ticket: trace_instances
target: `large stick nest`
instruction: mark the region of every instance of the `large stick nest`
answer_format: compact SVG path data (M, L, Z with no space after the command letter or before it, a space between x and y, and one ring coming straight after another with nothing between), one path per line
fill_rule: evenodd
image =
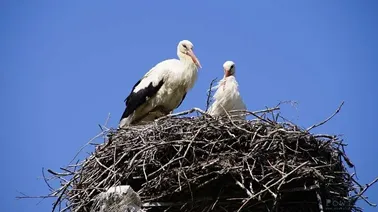
M154 211L321 211L327 211L330 201L344 204L343 211L361 211L355 204L366 189L358 184L347 170L343 163L353 166L344 153L342 140L338 136L321 134L311 134L309 130L320 125L315 125L305 130L282 118L273 108L259 112L247 112L254 118L250 120L233 120L228 117L216 119L206 114L194 117L172 116L163 118L147 125L118 130L105 130L107 137L105 142L96 146L96 150L83 162L64 168L66 173L49 172L62 181L62 186L52 194L58 198L53 209L64 202L67 206L59 210L90 211L94 197L112 186L129 185L140 194L145 210Z

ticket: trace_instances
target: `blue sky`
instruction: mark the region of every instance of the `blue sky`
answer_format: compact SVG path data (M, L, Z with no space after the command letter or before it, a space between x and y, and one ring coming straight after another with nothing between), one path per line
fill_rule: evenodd
M124 109L124 100L134 83L155 64L165 59L176 57L176 45L180 40L189 39L194 43L196 53L202 65L196 85L178 110L183 110L195 107L205 107L207 89L211 80L216 77L222 77L222 63L227 60L235 61L240 89L248 109L256 110L275 105L280 101L291 100L298 102L297 109L286 105L283 109L284 115L299 125L305 127L318 122L329 116L344 99L345 104L340 114L315 132L341 134L348 144L347 153L356 165L360 181L366 184L378 176L376 131L378 76L378 1L372 0L359 1L351 0L301 0L228 1L88 1L55 1L47 0L25 1L2 0L0 4L0 80L2 145L0 157L2 162L1 187L5 195L1 198L0 211L50 211L52 200L46 200L36 206L39 200L16 200L19 191L32 195L44 195L49 191L41 178L41 168L46 167L56 170L70 161L80 147L99 132L98 124L103 124L107 116L111 114L109 125L115 128ZM378 190L376 186L366 193L371 201L378 203ZM375 210L361 204L368 211Z

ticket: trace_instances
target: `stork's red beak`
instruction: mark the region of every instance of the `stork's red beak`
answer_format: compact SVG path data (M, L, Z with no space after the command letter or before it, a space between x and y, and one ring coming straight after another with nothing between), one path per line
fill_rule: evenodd
M190 50L186 53L192 58L193 62L198 66L196 67L202 68L200 62L199 61L192 50Z

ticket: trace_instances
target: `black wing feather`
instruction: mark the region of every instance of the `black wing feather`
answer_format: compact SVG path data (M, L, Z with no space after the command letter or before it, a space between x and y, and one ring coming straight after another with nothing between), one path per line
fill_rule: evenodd
M176 108L178 108L182 103L185 98L187 93L186 92L183 96L181 101Z
M129 95L124 101L126 104L127 107L130 97L132 94L135 88L142 80L141 78L137 83L133 86Z
M163 79L155 86L153 86L152 82L145 88L142 89L137 92L133 92L133 91L137 85L142 81L140 79L134 86L131 92L127 98L125 99L126 105L126 107L121 119L128 117L131 114L140 106L144 103L150 98L154 96L157 93L164 83Z

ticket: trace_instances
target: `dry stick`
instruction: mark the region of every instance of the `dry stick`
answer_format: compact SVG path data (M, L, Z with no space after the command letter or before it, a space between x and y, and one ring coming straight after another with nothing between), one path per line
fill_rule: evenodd
M138 155L145 151L154 147L155 146L151 146L147 147L141 150L137 153L135 155L131 160L129 163L128 168L126 169L130 169L134 162L134 161ZM123 157L127 155L127 152L122 155L122 156L114 166L118 165L118 164L123 158Z
M102 136L103 134L104 136L105 131L102 131L102 132L98 134L87 142L87 143L83 145L75 155L74 158L68 163L71 164L73 162L82 151L83 149L89 145L90 145L91 142L96 139Z
M231 174L231 175L235 181L238 186L244 190L245 190L245 191L249 197L251 197L254 195L248 190L250 189L248 189L241 183Z
M62 189L61 193L58 197L58 198L54 204L53 207L52 212L55 211L55 210L57 206L57 205L61 203L61 201L60 201L65 193L65 192L68 188L72 181L68 182L70 183L65 184L63 189Z
M145 158L143 161L143 172L146 182L148 182L148 177L146 173L145 166Z
M233 110L229 112L244 112L246 114L252 114L250 115L262 113L272 112L277 110L281 110L280 109L279 107L275 107L273 108L268 108L261 110L256 111L240 110ZM265 118L259 117L263 119Z
M232 124L232 125L240 130L241 130L249 134L251 134L253 133L249 131L236 125L232 119L229 113L228 114L228 110L227 112L223 107L222 105L222 107L229 120ZM235 137L237 136L232 136Z
M371 183L367 184L366 185L359 193L354 196L355 197L360 197L371 206L375 207L378 205L376 204L371 203L363 196L362 196L367 190L370 187L378 181L378 177L374 179ZM356 182L354 179L352 180ZM360 187L362 187L361 184Z
M268 123L272 125L274 125L276 124L271 121L266 119L265 119L258 115L254 112L248 111L245 112L248 114L250 114L262 121Z
M149 174L148 177L150 177L157 173L161 170L163 169L164 170L168 165L172 164L172 163L182 159L186 157L181 156L181 157L176 158L171 160L162 166L157 170Z
M184 176L187 181L187 184L191 194L191 199L193 203L194 199L194 198L190 183L188 178L186 174L184 173L186 172L183 172Z
M51 174L57 176L68 176L72 174L69 173L61 173L55 172L49 169L47 171Z
M271 108L267 108L262 110L254 111L252 112L256 114L261 113L272 112L273 111L280 110L280 107L275 107Z
M55 191L54 190L48 182L44 172L44 168L42 168L42 172L43 178L47 186L49 187L50 191L51 192Z
M75 174L75 171L72 171L66 168L60 167L61 170L65 171L71 175Z
M207 95L206 107L205 111L207 111L209 108L211 101L212 88L214 83L217 79L216 77L215 79L214 79L211 81L209 89Z
M214 208L218 202L219 200L220 195L219 194L221 191L218 193L217 198L210 208L208 209L210 210L214 210ZM227 212L227 211L226 210L226 212Z
M199 134L204 127L203 127L199 128L199 129L192 139L187 148L183 156L185 158L187 154L187 153L189 150L192 144Z
M318 204L319 212L324 212L323 207L322 201L321 197L319 193L319 189L316 190L316 195L318 202ZM316 181L315 185L318 187L320 187L318 181Z
M199 108L195 108L197 107L193 108L189 110L184 111L172 114L169 114L165 116L159 118L155 120L155 122L158 121L169 118L179 116L190 114L194 112L198 112L202 114L203 115L208 115L207 113Z
M325 120L317 124L315 124L305 130L308 132L314 128L318 127L324 124L334 117L337 113L339 113L344 103L344 101L343 101L334 113L329 117Z
M275 106L277 107L281 105L282 104L291 104L291 106L293 106L296 110L297 108L298 107L294 106L298 104L298 102L290 100L285 100L287 101L281 101Z
M16 199L31 199L40 198L44 199L47 198L51 198L56 197L55 195L51 195L39 196L29 196L21 192L17 192L19 193L23 196L16 196Z
M269 186L263 190L262 190L259 192L258 192L251 197L246 200L243 204L238 210L237 212L239 212L249 201L262 193L263 193L272 187L284 180L290 175L300 168L309 163L307 160L306 162L305 162L298 166L290 172L288 173L279 180Z
M96 156L95 159L95 160L97 163L108 171L109 171L109 173L113 172L113 174L116 174L114 170L112 170L108 167L107 167L100 162Z
M117 163L116 162L116 155L117 149L117 145L115 142L114 146L114 150L112 151L114 151L113 158L113 164ZM114 177L115 179L115 183L117 181L116 166L113 166L113 172L115 173Z
M111 115L109 112L108 115L107 120L106 118L104 125L102 126L108 129L106 130L110 130L106 127L107 125L109 120L110 120Z
M269 188L264 184L262 182L262 186L266 189L268 189L266 190L270 192L269 193L274 197L275 201L278 196L277 194L270 190L270 188Z
M60 212L64 212L68 210L72 207L72 205L68 205L68 206L60 210Z
M108 128L105 130L101 130L103 131L91 139L84 145L81 147L74 157L69 163L70 165L82 151L84 148L92 143L92 141L100 137L101 136L105 135L108 131L109 133L109 129ZM106 127L107 124L110 118L110 114L109 112L107 119L106 118L104 127Z

